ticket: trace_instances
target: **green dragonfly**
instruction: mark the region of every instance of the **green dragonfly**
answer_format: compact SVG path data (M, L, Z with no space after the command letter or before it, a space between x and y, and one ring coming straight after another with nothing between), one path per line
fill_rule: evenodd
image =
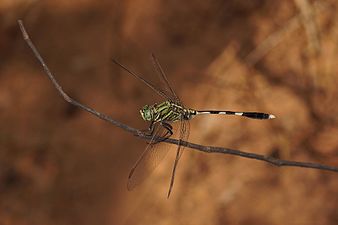
M227 111L205 110L196 110L185 107L174 91L171 87L165 74L156 57L152 53L152 60L161 83L161 87L157 87L148 81L133 72L115 60L112 60L126 71L141 81L164 99L163 103L150 105L146 105L139 111L143 120L150 122L150 126L147 130L150 140L145 150L141 155L132 168L129 175L127 186L130 191L137 185L141 183L157 166L169 151L168 146L163 141L170 137L176 132L171 124L175 122L178 123L179 129L179 135L178 133L179 142L173 167L171 177L168 193L168 199L173 187L176 169L180 158L182 155L184 146L181 145L182 142L187 140L189 136L189 129L190 127L189 120L198 115L212 114L241 116L253 119L272 119L276 117L271 114L256 112L241 112ZM56 89L65 101L90 113L101 119L112 123L120 127L126 128L126 126L119 123L108 116L76 101L66 94L51 72L38 51L30 39L21 20L18 20L19 25L25 41L32 51Z
M150 125L147 131L151 139L146 148L132 168L129 175L127 184L128 190L132 190L136 186L145 180L148 176L159 164L166 155L169 149L169 147L163 143L164 140L170 137L174 134L172 123L178 122L179 132L178 136L179 142L176 153L176 155L172 170L168 193L167 195L168 199L173 189L176 170L179 160L183 152L184 147L180 143L187 140L189 136L189 131L190 125L188 121L198 115L214 114L221 115L232 115L245 117L253 119L272 119L276 117L271 114L256 112L242 112L228 111L206 110L197 110L185 107L179 97L178 97L169 83L167 78L157 58L152 53L151 58L161 84L160 86L156 86L135 73L115 60L113 62L135 77L146 85L164 99L164 101L158 104L146 105L139 111L143 120L150 122Z

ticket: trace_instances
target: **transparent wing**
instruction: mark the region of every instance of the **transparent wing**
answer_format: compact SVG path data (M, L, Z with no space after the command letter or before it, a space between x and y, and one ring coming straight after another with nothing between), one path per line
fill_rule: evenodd
M156 123L154 128L154 132L152 138L144 151L132 168L129 175L128 180L127 186L128 190L132 190L138 185L142 183L154 170L160 163L165 157L169 151L170 145L160 142L156 142L156 137L166 137L167 131L160 123Z
M162 90L170 100L175 101L173 102L181 103L180 99L178 97L170 85L166 75L165 75L164 71L161 66L158 60L154 54L152 52L151 56L152 62L156 70L158 76L162 84L163 88Z
M181 157L183 153L185 147L180 144L179 145L176 153L176 157L175 159L171 177L168 193L167 197L169 198L172 191L172 190L174 183L176 170L179 160ZM181 120L180 123L180 131L179 142L186 141L188 140L190 132L190 125L189 121L185 120Z
M125 66L114 59L111 60L115 63L115 64L119 66L129 74L133 76L142 82L147 86L150 88L160 96L164 98L165 99L169 98L168 97L163 91L158 88L154 87L156 86L154 85L140 76L135 73Z

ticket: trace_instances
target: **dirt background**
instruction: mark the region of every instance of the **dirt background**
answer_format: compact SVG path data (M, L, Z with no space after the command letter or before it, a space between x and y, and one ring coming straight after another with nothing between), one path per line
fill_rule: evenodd
M259 224L338 224L338 173L298 168L277 168L262 162L227 155L207 154L187 149L180 163L172 196L168 201L166 197L174 151L167 157L145 183L132 192L126 190L127 177L130 169L146 145L144 141L64 102L57 93L23 40L16 20L22 18L31 37L66 92L76 99L127 124L140 129L148 127L137 111L145 104L150 104L159 100L153 92L112 63L110 59L114 58L151 80L155 77L149 55L152 51L157 55L175 89L186 105L200 109L256 110L275 114L277 119L270 121L258 121L232 117L208 116L197 118L191 121L190 141L198 144L227 147L291 160L315 162L338 167L338 88L338 25L337 1L318 1L298 0L278 1L256 0L169 1L143 0L126 1L62 0L0 0L0 225L77 224Z

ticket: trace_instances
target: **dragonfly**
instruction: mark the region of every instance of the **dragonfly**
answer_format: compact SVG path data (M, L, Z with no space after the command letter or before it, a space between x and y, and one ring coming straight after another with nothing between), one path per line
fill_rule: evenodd
M197 110L185 107L180 99L173 90L157 58L152 53L151 57L158 77L160 81L161 85L157 86L146 80L115 60L112 61L142 82L156 93L164 99L162 103L143 106L140 111L141 116L144 121L150 122L149 128L145 131L150 140L145 149L132 168L129 174L127 185L128 190L134 189L137 185L142 183L160 163L164 158L169 150L168 145L164 141L176 133L177 128L179 129L178 134L179 141L177 147L176 154L172 170L167 197L169 198L173 188L175 177L176 169L184 149L182 143L188 140L190 131L190 125L189 121L196 116L209 114L220 115L232 115L244 117L252 119L272 119L276 117L271 114L256 112L216 111L218 110ZM18 20L19 25L25 41L41 65L54 86L65 101L88 112L101 119L126 129L126 125L122 125L110 117L76 101L66 94L51 72L41 55L32 42L21 20ZM175 129L173 126L174 123L178 124Z
M140 110L140 115L144 121L150 122L147 132L147 136L151 138L145 149L132 168L129 174L127 186L128 190L133 190L136 186L144 181L159 164L164 158L169 150L168 144L165 146L164 140L168 139L174 134L173 123L178 123L178 139L179 141L174 162L172 169L167 198L169 198L173 188L177 166L183 152L184 148L180 143L187 141L190 131L190 120L199 115L205 115L209 114L218 115L231 115L244 117L252 119L259 119L263 120L277 118L272 114L257 112L246 112L210 110L197 110L185 107L184 105L171 86L164 71L157 58L154 54L151 54L152 62L155 68L156 73L161 85L155 85L132 71L128 68L117 61L113 59L113 62L119 66L129 74L133 76L142 82L165 100L163 102L150 105L144 105Z

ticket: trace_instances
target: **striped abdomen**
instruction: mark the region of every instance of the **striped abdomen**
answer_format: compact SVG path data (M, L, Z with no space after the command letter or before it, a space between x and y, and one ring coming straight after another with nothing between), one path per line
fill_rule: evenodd
M210 114L227 115L232 115L245 117L253 119L274 119L275 117L274 115L260 112L244 112L226 111L220 111L212 110L208 110L206 111L195 111L196 113L196 115Z

